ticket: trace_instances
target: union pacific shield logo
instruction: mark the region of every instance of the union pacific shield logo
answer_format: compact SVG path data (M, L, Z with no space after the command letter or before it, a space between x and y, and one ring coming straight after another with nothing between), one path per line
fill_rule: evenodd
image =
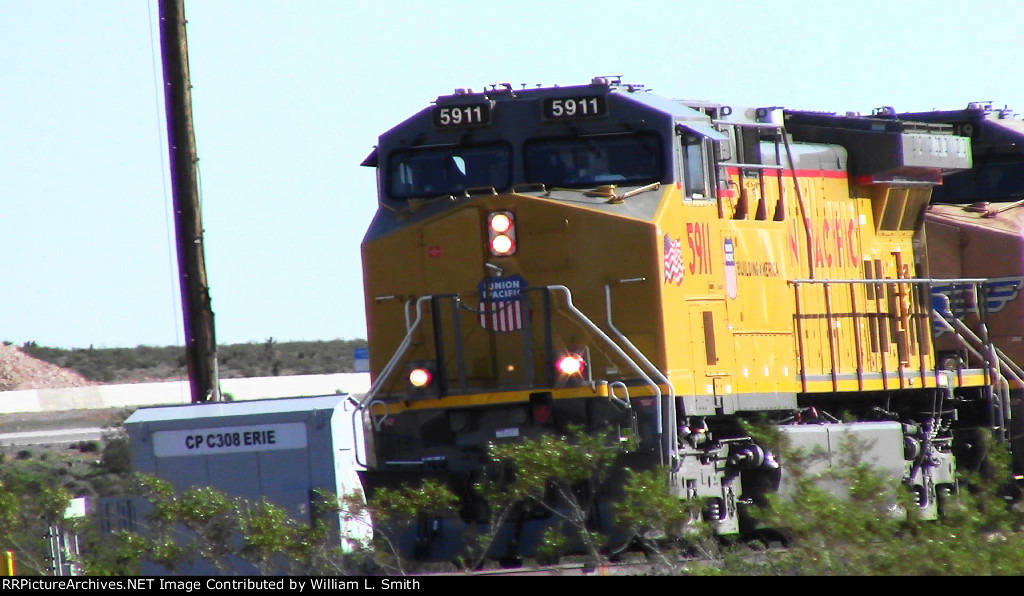
M735 258L735 250L732 238L725 239L723 248L725 261L725 287L727 296L731 299L737 298L737 276Z
M477 285L480 297L479 322L483 328L501 332L509 332L521 329L523 324L523 299L522 290L527 287L527 282L518 274L503 278L485 278Z
M967 313L978 312L977 305L973 303L972 293L966 291L971 285L955 285L951 283L932 284L933 308L945 317L954 316L962 316ZM993 313L1003 310L1011 300L1016 299L1024 283L1024 277L1014 276L1015 277L992 278L987 283L986 305L988 312ZM943 326L936 324L934 328L936 336L944 333L948 330Z

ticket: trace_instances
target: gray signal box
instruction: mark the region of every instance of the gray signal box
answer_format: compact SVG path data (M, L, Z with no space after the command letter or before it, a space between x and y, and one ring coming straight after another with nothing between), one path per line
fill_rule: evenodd
M328 491L343 497L361 489L358 473L365 458L362 428L355 410L355 401L346 394L318 397L286 398L145 408L137 409L124 423L130 438L134 471L156 476L171 483L179 493L190 487L211 487L232 496L258 501L264 499L286 509L295 520L309 523L315 490ZM346 538L367 538L370 530L368 520L353 522L339 519L342 547L348 544ZM210 571L201 566L192 573L204 573Z

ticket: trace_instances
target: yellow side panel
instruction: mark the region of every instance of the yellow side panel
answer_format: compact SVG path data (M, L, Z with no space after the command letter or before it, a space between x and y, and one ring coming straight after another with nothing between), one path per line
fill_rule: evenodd
M723 300L691 301L688 306L688 316L691 333L689 338L691 345L693 380L695 386L694 395L722 395L735 393L733 382L736 356L733 336L728 327L728 320Z
M443 217L423 225L421 246L416 253L423 261L427 284L421 293L426 294L460 292L473 292L484 274L483 267L485 245L483 216L476 208L468 207L456 212L449 212Z
M722 263L721 251L714 248L718 237L718 206L712 201L684 202L681 195L677 192L669 195L663 203L662 212L658 215L655 242L658 248L659 280L661 299L661 315L664 321L665 355L665 368L678 394L703 394L708 380L702 318L693 319L691 300L718 302L715 327L725 331L725 324L720 324L726 315L723 302ZM714 366L724 366L724 362L716 362ZM731 340L727 346L731 354ZM719 344L724 339L714 338Z

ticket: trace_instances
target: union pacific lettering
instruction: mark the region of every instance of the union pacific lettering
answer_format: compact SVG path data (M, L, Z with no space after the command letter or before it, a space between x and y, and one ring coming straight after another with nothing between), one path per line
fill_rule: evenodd
M813 222L811 228L811 239L813 247L813 258L815 267L857 267L859 263L858 252L856 245L857 237L855 220L851 218L832 218ZM797 221L793 220L789 233L789 241L792 257L799 263L803 257L800 250Z
M494 300L504 300L517 299L520 297L523 284L521 279L509 279L507 280L487 280L484 285L486 292L488 298Z

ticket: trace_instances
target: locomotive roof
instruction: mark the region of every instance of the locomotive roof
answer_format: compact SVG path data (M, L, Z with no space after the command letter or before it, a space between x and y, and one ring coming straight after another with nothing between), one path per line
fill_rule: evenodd
M458 89L454 94L439 96L434 103L438 105L445 105L451 103L465 103L468 98L484 98L497 102L540 97L571 97L586 93L595 93L617 94L648 107L671 115L677 119L694 119L703 120L708 118L702 113L680 102L654 93L643 85L633 84L625 84L620 81L602 77L595 77L590 84L569 86L555 86L514 89L508 84L497 84L487 91L475 93L471 90Z
M970 168L972 163L972 154L969 140L959 135L953 126L940 120L928 121L898 117L893 107L884 107L875 110L869 117L856 113L839 114L828 112L784 110L786 129L796 141L838 144L846 148L850 156L849 168L852 175L864 181L910 180L939 182L940 177Z
M452 94L439 96L432 104L380 135L378 147L413 146L421 144L456 142L469 138L476 140L505 138L511 134L526 136L537 134L546 127L549 131L561 124L567 132L574 129L574 123L557 122L550 118L541 118L538 112L530 111L531 118L524 118L525 113L518 105L539 103L544 99L552 99L590 96L615 97L616 117L605 122L593 119L587 124L588 132L621 132L625 122L635 121L653 125L652 118L660 118L667 127L676 122L705 137L723 139L724 135L711 126L711 120L708 115L684 102L655 94L642 85L624 84L615 78L596 77L587 85L538 87L515 89L508 83L497 84L484 91L476 92L470 89L458 89ZM485 124L442 130L436 125L434 115L439 107L489 105L497 122L505 112L520 120L515 123L515 127ZM378 166L378 150L376 147L361 165L374 167Z
M958 110L938 110L926 112L911 112L898 114L899 119L946 123L954 127L958 134L971 137L976 148L985 147L1005 147L1016 153L1021 151L1021 145L1024 141L1024 121L1020 120L1009 108L996 109L991 106L991 102L972 102L966 108Z
M1021 165L1024 161L1024 123L1008 108L994 109L990 102L972 103L963 109L902 113L897 116L903 119L945 123L953 127L957 134L970 138L974 155L974 166L972 170L952 175L945 180L943 185L933 191L932 203L968 204L991 201L999 203L1018 202L1024 195L1024 176L1021 172Z
M944 135L951 135L955 133L952 126L940 120L926 121L910 117L897 116L895 111L890 106L877 109L871 116L863 116L858 113L836 114L837 113L793 110L785 110L787 124L797 126L820 126L850 130L897 133L922 133Z

